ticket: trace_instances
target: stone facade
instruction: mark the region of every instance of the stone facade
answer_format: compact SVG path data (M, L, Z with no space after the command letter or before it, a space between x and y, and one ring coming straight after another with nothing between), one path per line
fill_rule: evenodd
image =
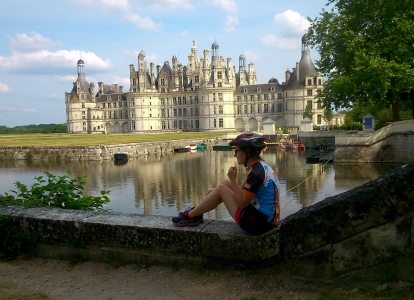
M264 84L258 84L253 63L246 65L245 56L240 54L238 71L230 58L224 59L219 53L219 46L216 42L211 45L211 57L209 50L203 50L203 57L198 57L198 50L194 40L186 67L173 55L172 62L166 61L163 66L156 66L152 63L147 67L146 54L142 50L138 56L138 70L131 64L129 68L130 89L125 93L123 87L116 84L109 85L99 82L97 91L93 83L89 84L86 79L83 60L78 61L78 77L71 91L65 94L68 133L112 133L147 132L181 130L204 131L225 130L248 131L263 131L263 123L270 118L274 121L276 127L299 127L306 106L311 106L315 117L314 124L326 124L323 118L323 110L320 103L315 103L315 96L323 89L323 77L316 70L311 58L306 38L302 37L302 58L291 71L287 70L285 74L285 81L280 84L274 77Z

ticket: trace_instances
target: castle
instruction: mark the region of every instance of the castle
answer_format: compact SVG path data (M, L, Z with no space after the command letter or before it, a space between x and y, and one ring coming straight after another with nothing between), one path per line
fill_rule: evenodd
M77 63L78 77L71 92L65 94L68 133L138 133L181 130L200 131L228 130L243 131L262 131L264 122L274 124L275 128L282 127L300 127L306 106L312 107L313 123L319 125L325 124L321 102L315 101L315 95L323 89L323 76L317 72L311 59L306 37L302 36L302 58L290 72L289 68L285 73L285 81L280 83L274 77L264 84L257 84L257 78L253 63L246 64L246 58L242 53L239 57L238 71L230 58L225 59L219 55L219 45L214 41L210 50L203 50L203 56L199 57L195 39L186 66L182 65L174 55L170 64L168 60L161 66L150 63L148 70L145 52L141 51L138 56L138 70L130 64L130 88L128 92L124 92L123 86L116 84L107 85L99 81L97 89L93 83L89 84L86 79L84 69L84 62L81 58Z

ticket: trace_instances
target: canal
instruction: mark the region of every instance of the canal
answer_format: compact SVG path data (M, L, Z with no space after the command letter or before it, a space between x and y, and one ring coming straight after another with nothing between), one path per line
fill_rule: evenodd
M158 158L154 157L149 157L145 159L130 160L124 164L116 164L112 161L80 162L5 161L0 161L0 195L15 189L14 183L18 181L29 186L35 182L34 177L42 175L45 170L55 175L64 175L66 170L70 170L73 176L87 175L86 194L98 195L100 190L110 190L110 196L111 202L105 208L117 212L133 213L149 215L176 216L177 212L194 205L201 201L207 189L215 186L227 177L226 173L230 166L234 166L236 161L233 155L233 151L207 151L199 152L169 154ZM363 184L394 168L401 166L400 164L306 164L306 157L313 153L309 150L298 152L287 151L276 148L268 147L263 155L264 160L277 172L281 183L281 219L303 208L311 205L328 197L333 196ZM209 212L206 218L223 220L231 218L223 205L216 210ZM243 166L238 166L239 170L238 179L240 183L245 178L246 172Z

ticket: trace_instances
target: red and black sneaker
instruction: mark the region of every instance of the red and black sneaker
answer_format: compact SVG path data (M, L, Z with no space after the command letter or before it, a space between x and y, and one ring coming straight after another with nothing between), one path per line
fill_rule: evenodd
M174 225L181 227L189 226L190 227L198 226L199 224L204 222L203 215L202 213L201 215L191 218L188 216L188 212L192 210L194 207L191 208L189 208L184 211L179 213L178 217L173 217L172 219L172 223L173 221Z

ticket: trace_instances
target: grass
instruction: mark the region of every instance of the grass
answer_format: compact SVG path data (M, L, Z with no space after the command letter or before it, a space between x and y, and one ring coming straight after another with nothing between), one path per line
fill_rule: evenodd
M219 132L181 132L159 133L131 134L42 134L0 135L0 147L19 147L42 146L96 146L102 144L108 145L115 144L121 144L147 142L151 142L188 139L207 139L221 137L228 132L223 131Z

